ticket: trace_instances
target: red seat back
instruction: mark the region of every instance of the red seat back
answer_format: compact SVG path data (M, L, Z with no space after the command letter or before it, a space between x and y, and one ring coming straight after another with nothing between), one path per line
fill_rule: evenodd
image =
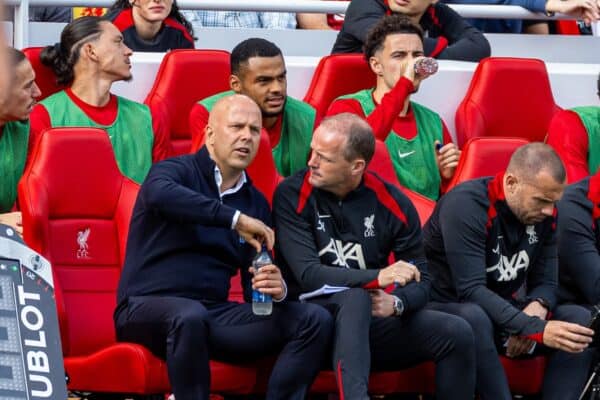
M139 187L136 183L123 176L117 167L111 143L105 131L97 128L57 128L43 132L30 162L19 184L19 198L23 216L24 238L27 244L51 261L55 280L62 292L56 297L60 316L63 311L67 317L61 321L61 333L69 348L62 351L69 356L89 354L115 341L112 315L116 304L116 290L124 257L130 218Z
M432 213L435 206L435 202L428 198L420 194L403 187L399 182L390 156L385 143L379 140L376 140L376 146L374 155L368 166L368 170L376 173L383 179L399 188L411 201L415 207L419 216L422 226L426 223Z
M43 64L40 59L40 54L43 48L44 47L31 47L23 49L23 52L30 62L36 75L35 81L41 92L41 96L36 100L40 101L49 96L65 88L65 86L56 84L56 76L51 68Z
M491 57L481 61L476 69L467 92L456 112L456 130L458 146L462 147L470 138L485 136L506 136L526 138L530 141L543 141L551 118L560 108L555 104L544 62L537 59L513 58L497 58Z
M471 138L464 147L461 156L460 160L452 180L449 184L447 190L448 190L460 183L468 180L486 176L493 176L502 171L507 167L511 157L516 149L528 143L527 139L517 138L485 137Z
M150 108L153 114L160 113L170 132L171 150L171 155L189 154L191 143L191 135L189 125L189 116L192 106L198 101L210 96L229 89L230 64L228 52L220 50L174 50L167 53L163 59L156 76L154 84L144 101Z
M320 119L325 115L329 106L337 97L355 92L375 86L376 81L376 77L365 60L363 55L359 54L337 54L323 57L316 68L309 87L303 100L315 108L317 113L317 118Z
M279 182L283 179L277 171L268 134L265 129L261 129L261 135L258 149L255 157L246 170L256 188L264 195L271 205L274 192ZM205 143L205 137L203 136L198 141L194 141L191 152L197 152Z

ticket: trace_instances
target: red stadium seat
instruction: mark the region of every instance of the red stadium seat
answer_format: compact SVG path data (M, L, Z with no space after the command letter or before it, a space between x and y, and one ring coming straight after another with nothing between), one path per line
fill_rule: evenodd
M261 136L257 153L255 158L246 170L256 188L266 197L270 205L272 202L273 195L277 185L284 179L277 173L275 162L272 153L270 141L268 134L264 129L261 129ZM197 141L193 142L191 152L193 153L199 150L204 144L204 136Z
M473 76L467 93L457 109L455 122L458 146L462 148L470 138L485 136L506 136L526 138L530 141L543 141L553 114L561 108L555 104L544 62L537 59L513 58L498 58L490 57L480 62Z
M23 215L24 237L26 243L51 261L57 290L56 300L60 318L65 368L70 379L69 389L82 391L139 394L161 394L170 390L165 363L140 345L128 343L116 343L112 315L116 304L116 291L123 261L130 217L139 186L121 174L116 163L111 143L105 131L94 128L57 128L43 133L19 185L19 197ZM254 368L233 366L211 361L212 389L216 392L245 394L252 390L256 375Z
M556 27L556 33L564 35L579 35L581 34L576 20L556 20L552 22L554 22Z
M376 140L376 146L374 155L368 167L368 170L376 173L384 180L396 186L411 200L417 211L422 225L426 223L432 213L435 206L435 202L428 198L420 194L403 187L399 182L395 170L385 143L379 140Z
M171 155L189 154L191 143L191 135L189 125L189 116L192 106L198 101L207 97L229 89L230 64L228 52L220 50L174 50L167 53L163 59L159 69L153 86L145 100L153 113L162 113L163 120L170 132L171 144Z
M519 147L528 143L527 139L517 138L487 137L477 137L469 140L463 148L460 160L453 177L447 188L449 190L458 184L468 180L486 176L493 176L500 172L506 168L514 151Z
M320 61L314 72L310 85L303 100L313 106L316 110L318 120L324 117L330 104L339 96L352 93L375 86L376 81L376 77L365 60L363 55L359 54L337 54L323 57Z
M56 81L56 76L51 68L41 63L40 56L43 47L31 47L23 49L23 52L30 62L36 75L35 81L41 92L41 96L36 100L40 101L49 96L65 88L63 85L58 85Z

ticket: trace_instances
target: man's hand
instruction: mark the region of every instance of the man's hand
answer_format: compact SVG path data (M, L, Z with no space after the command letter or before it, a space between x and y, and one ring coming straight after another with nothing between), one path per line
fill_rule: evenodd
M578 19L583 19L586 24L588 25L600 19L600 5L597 0L547 0L546 5L546 12L557 13L555 12L566 14Z
M262 293L271 295L276 300L280 300L285 294L282 275L278 267L273 264L269 264L261 267L258 273L253 266L249 268L249 272L253 274L252 283L252 288Z
M586 349L591 342L595 331L577 324L562 321L552 320L547 322L543 334L543 343L549 347L573 353L579 353Z
M391 317L394 313L394 297L381 289L369 290L371 298L372 306L372 316L379 317Z
M437 147L442 144L438 141L435 141L434 148L435 153L439 171L441 176L445 179L449 179L453 176L461 155L461 152L458 148L454 143L448 143L444 145L437 151Z
M242 238L259 252L261 251L263 242L265 243L268 249L272 250L274 243L274 233L272 229L259 220L248 216L244 214L240 214L235 229Z
M10 212L8 213L4 213L0 214L0 224L4 224L10 226L22 237L23 233L22 220L22 216L21 212Z
M417 267L409 263L400 260L380 270L377 277L379 286L383 288L395 283L396 283L400 286L404 286L413 280L419 282L420 280L420 273Z

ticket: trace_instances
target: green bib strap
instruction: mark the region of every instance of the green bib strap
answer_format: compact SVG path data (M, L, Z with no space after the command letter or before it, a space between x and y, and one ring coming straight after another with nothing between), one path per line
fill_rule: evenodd
M600 166L600 107L594 106L589 106L585 107L576 107L571 110L577 113L583 124L588 134L588 169L591 175L595 174Z
M149 108L145 105L117 96L117 117L112 125L106 126L98 124L89 118L69 97L64 90L45 99L41 102L47 110L51 120L51 127L64 127L73 126L102 128L107 132L111 141L117 163L122 173L134 181L140 183L144 180L152 164L152 153L154 138L152 119Z
M301 101L292 98L288 96L285 103L282 119L281 132L279 142L272 150L275 164L278 171L282 176L286 177L301 169L305 168L308 160L308 155L310 151L310 146L316 113L314 109L309 105ZM209 97L198 102L202 105L210 112L218 100L226 96L234 94L234 91L227 91Z
M10 212L17 198L17 186L24 170L27 154L29 139L29 120L25 121L12 121L5 124L2 128L2 135L0 138L0 153L2 156L0 159L0 173L2 177L2 185L0 185L0 212Z
M391 157L398 180L402 185L431 199L435 200L439 198L441 179L436 159L434 144L436 140L443 144L443 126L442 121L438 114L415 102L409 102L416 120L417 135L408 141L393 131L388 136L385 142ZM353 94L339 97L349 99L355 99L360 103L364 114L368 117L376 108L372 95L373 89L366 89Z
M277 169L282 176L286 177L306 167L310 150L310 146L315 120L316 113L313 107L301 101L292 98L288 96L285 103L279 143L273 149L273 156Z

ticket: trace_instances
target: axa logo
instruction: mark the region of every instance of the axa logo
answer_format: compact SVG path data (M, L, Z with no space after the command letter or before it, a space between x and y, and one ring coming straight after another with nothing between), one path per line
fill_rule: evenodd
M499 259L498 263L490 267L486 268L486 272L489 273L498 272L498 276L496 280L500 282L505 282L515 280L518 276L519 271L522 269L526 270L529 266L530 260L526 251L522 250L515 254L514 254L509 258L500 253L499 244L493 251L494 253L499 255Z
M89 252L88 240L91 231L89 227L85 229L77 232L77 243L79 247L77 251L77 259L90 259Z
M351 242L345 243L342 241L331 238L329 243L324 248L319 251L319 257L328 254L332 254L335 258L332 263L333 265L347 268L351 268L348 261L354 261L360 269L366 269L366 265L363 254L362 247L360 244Z

